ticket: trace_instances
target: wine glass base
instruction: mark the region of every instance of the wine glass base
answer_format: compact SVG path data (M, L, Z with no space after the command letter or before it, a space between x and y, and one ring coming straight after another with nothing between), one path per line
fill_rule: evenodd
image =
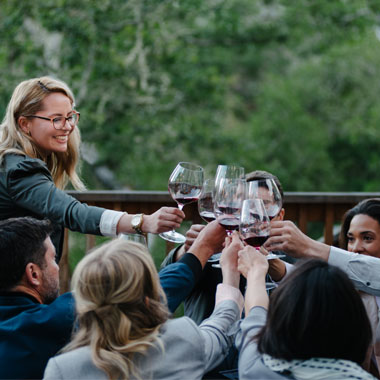
M177 232L172 230L173 231L170 231L162 233L159 234L160 237L168 241L175 243L185 243L186 239L185 236Z
M266 259L269 260L274 259L278 259L286 256L284 255L280 255L272 253L270 253L264 257L268 258Z
M270 282L266 282L266 290L268 291L274 289L278 286L276 283Z
M215 253L217 254L213 254L208 260L208 262L213 263L218 263L220 259L221 255L221 253Z

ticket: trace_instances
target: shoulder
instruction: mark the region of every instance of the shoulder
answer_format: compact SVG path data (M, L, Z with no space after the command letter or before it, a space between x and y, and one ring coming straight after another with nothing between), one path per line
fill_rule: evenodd
M74 350L59 355L50 359L45 370L44 379L66 379L70 378L93 379L107 379L106 375L93 364L90 348L86 346L87 347L81 347Z
M39 159L35 158L31 158L25 155L17 154L10 153L5 155L3 159L3 165L5 170L9 173L17 173L18 176L23 172L27 172L44 171L50 175L50 171L49 171L45 162Z
M7 168L12 168L21 167L25 165L34 166L46 167L46 163L45 162L41 160L36 158L32 158L26 155L16 154L10 153L5 155L3 159L6 164Z
M189 340L193 341L195 337L200 337L200 333L199 328L194 321L187 317L179 317L181 318L176 318L169 320L161 326L160 332L161 338L166 341L170 341L172 340L178 342L179 340L182 341Z

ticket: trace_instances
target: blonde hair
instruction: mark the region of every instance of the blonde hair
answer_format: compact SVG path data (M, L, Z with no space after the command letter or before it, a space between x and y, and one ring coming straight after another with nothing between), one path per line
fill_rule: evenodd
M54 152L48 156L44 155L38 148L30 136L21 129L18 122L20 116L29 115L33 115L37 112L43 109L43 100L50 94L56 92L62 93L68 97L74 108L75 102L73 94L69 87L64 82L48 77L41 77L27 80L20 83L15 89L7 108L5 116L0 127L0 161L2 161L5 155L9 153L24 155L34 158L38 158L44 161L52 174L55 184L59 188L63 189L69 180L77 190L84 190L85 187L78 175L76 171L79 159L80 134L79 129L75 127L69 137L67 151L63 153L59 152Z
M169 318L169 313L166 303L166 298L160 284L158 275L152 259L148 251L141 243L117 239L107 243L86 256L77 266L73 275L72 286L76 302L77 317L79 328L74 334L72 341L62 351L68 351L84 346L90 347L94 364L106 373L110 379L115 378L128 378L132 375L139 377L133 362L134 354L142 354L156 342L163 349L162 344L158 337L159 327Z

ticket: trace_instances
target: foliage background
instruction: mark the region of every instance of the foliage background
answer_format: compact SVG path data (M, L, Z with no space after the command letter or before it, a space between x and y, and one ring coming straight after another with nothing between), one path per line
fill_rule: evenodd
M380 1L350 0L206 0L179 1L164 0L0 0L0 110L3 115L14 87L22 80L35 76L52 75L64 80L73 88L81 115L80 127L83 141L83 177L89 188L129 188L137 190L165 190L169 174L178 161L196 161L212 176L218 163L239 163L249 171L260 168L276 173L287 191L376 191L380 189L380 144L378 123L380 115L380 62L379 19Z

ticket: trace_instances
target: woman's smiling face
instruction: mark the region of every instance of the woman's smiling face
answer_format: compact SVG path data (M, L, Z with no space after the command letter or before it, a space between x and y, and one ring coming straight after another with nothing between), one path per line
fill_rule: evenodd
M380 258L380 225L378 221L367 215L363 214L358 214L353 217L350 224L350 227L347 233L347 247L348 251L354 252L371 256Z
M64 127L59 130L55 129L51 121L42 119L36 117L30 118L26 118L20 117L24 119L19 121L20 125L24 132L30 135L32 139L39 149L48 154L55 152L66 152L67 149L69 136L74 128L66 120ZM42 102L43 108L34 115L35 116L50 118L55 118L60 116L67 117L71 115L73 111L73 107L69 97L59 92L55 92L46 96Z

